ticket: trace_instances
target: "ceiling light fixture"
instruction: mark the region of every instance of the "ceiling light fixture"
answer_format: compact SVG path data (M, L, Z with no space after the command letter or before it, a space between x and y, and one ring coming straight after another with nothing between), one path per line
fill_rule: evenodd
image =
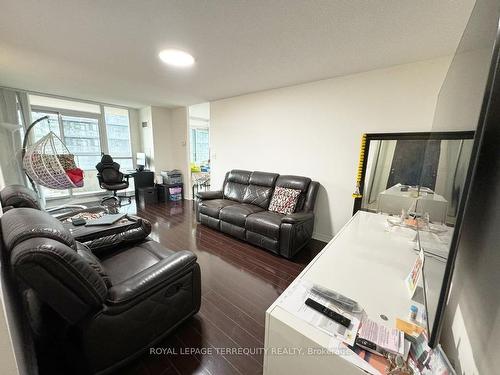
M186 52L180 50L172 49L168 49L160 52L159 57L163 62L169 65L177 67L188 67L193 65L195 60L193 56Z

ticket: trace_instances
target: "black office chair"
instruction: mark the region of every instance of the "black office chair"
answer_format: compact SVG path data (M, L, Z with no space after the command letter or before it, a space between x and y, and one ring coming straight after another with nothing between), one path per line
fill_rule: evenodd
M129 200L127 204L131 204L131 197L117 195L117 191L127 189L129 186L129 176L124 174L119 171L120 165L112 160L114 159L109 155L103 154L101 161L95 166L98 172L97 176L100 188L113 192L113 196L108 196L101 199L101 204L110 205L110 201L114 200L118 206L122 206L121 201L123 199Z

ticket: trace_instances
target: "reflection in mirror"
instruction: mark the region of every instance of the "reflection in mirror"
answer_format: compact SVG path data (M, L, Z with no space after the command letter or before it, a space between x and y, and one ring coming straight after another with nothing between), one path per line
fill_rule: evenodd
M404 140L371 140L367 160L361 208L368 211L393 215L401 215L403 210L408 213L416 213L422 216L428 213L431 223L453 225L456 218L458 202L462 193L471 152L473 139L449 139L428 141L424 139ZM428 155L424 158L427 149L432 157Z
M476 2L439 93L431 132L420 138L413 137L422 133L366 134L367 144L362 144L357 184L354 194L354 213L360 209L386 214L390 232L413 230L416 251L423 250L425 254L423 273L424 294L430 347L435 348L438 343L444 320L444 312L448 306L450 289L458 250L473 252L461 255L459 280L461 284L468 280L475 280L475 268L463 262L467 259L474 259L477 244L461 243L460 229L467 216L466 206L479 199L469 190L473 183L479 186L482 182L476 172L482 168L484 178L486 166L477 164L481 153L485 155L494 150L493 129L498 125L499 69L499 50L500 42L498 1L482 0ZM466 318L474 320L485 295L476 292L482 286L478 284L469 288L469 293L462 287L455 298L470 310ZM449 324L454 315L461 325L465 319L461 315L451 310ZM469 228L470 239L484 240ZM492 314L479 314L488 322ZM478 223L474 230L478 230L484 223ZM454 308L461 307L455 303Z
M361 172L361 197L355 200L354 212L359 209L387 216L386 230L402 236L408 235L413 239L415 252L422 249L425 255L424 299L426 305L429 333L435 319L436 303L441 292L441 287L454 230L459 214L460 201L466 187L467 175L473 148L474 131L461 131L459 132L366 134L365 158Z

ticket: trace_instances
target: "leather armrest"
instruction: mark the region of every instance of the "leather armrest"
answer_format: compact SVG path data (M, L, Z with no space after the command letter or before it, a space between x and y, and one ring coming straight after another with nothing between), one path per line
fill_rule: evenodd
M221 199L223 198L223 192L221 191L205 191L203 192L198 192L196 193L196 197L201 200Z
M310 220L314 218L314 213L310 212L298 212L290 214L289 214L283 217L282 217L281 221L282 223L286 223L295 224Z
M141 241L147 238L151 231L151 224L148 220L127 214L127 219L132 223L122 226L118 226L115 230L109 229L109 231L97 233L91 238L87 235L87 240L84 242L92 251L96 256L103 256L106 252L115 250L120 248L120 246L124 246Z
M126 303L132 300L162 284L166 284L171 282L181 275L195 264L197 259L196 255L189 251L179 251L166 258L119 284L114 285L108 290L107 303L111 305L115 304Z
M70 222L64 222L63 225L68 229L69 229L72 235L77 241L85 243L89 246L88 241L91 241L109 236L128 232L137 228L141 229L144 233L144 238L151 233L151 225L147 220L131 215L126 216L127 221L120 221L112 225L100 226L75 226ZM109 245L115 248L121 245L120 241L113 243L109 243Z

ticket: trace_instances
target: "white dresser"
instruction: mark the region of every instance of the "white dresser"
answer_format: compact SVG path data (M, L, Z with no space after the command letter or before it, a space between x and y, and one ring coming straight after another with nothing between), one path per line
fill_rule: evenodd
M407 318L412 303L404 282L417 256L412 240L416 234L410 230L387 231L385 223L388 216L359 211L312 261L289 287L287 291L300 279L328 288L357 301L364 309L370 318L388 327L395 327L395 318ZM325 353L331 338L328 334L290 313L278 304L279 299L266 311L264 374L270 375L287 374L334 374L345 375L366 373L343 358L350 353ZM426 258L427 273L438 281L445 263ZM380 315L384 315L389 319L385 322ZM431 294L439 291L430 289ZM317 353L311 354L317 348Z

